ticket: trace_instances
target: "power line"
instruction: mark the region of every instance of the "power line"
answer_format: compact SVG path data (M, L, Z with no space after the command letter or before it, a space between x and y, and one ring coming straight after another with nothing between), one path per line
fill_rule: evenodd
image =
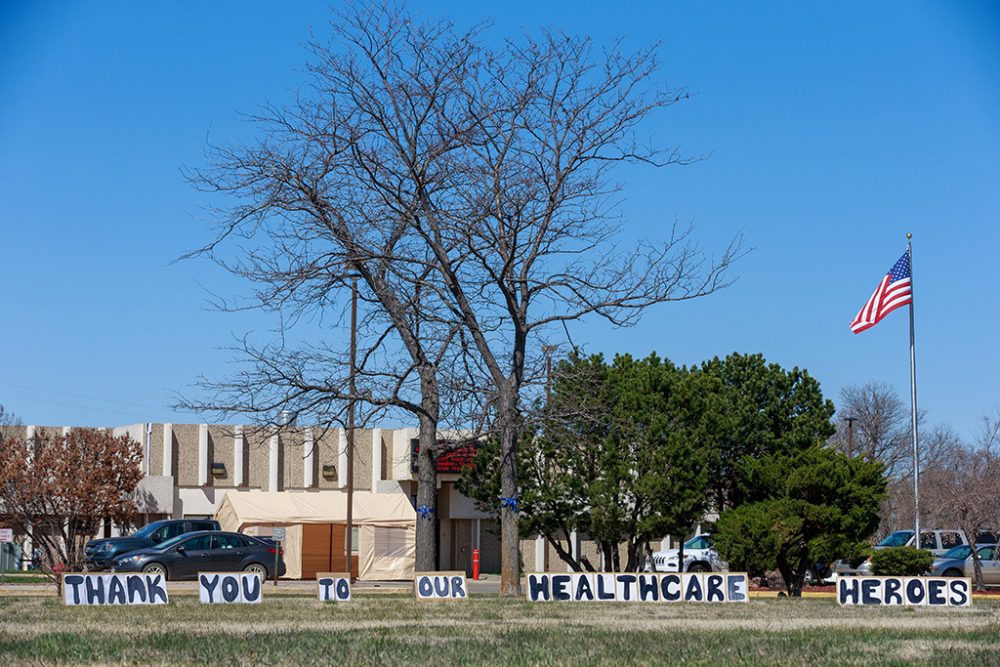
M123 410L118 410L111 408L104 408L81 405L39 398L8 395L11 398L21 401L41 403L78 409L88 411L96 411L121 415L127 415L131 417L139 417L144 421L148 420L149 413L140 413Z
M4 386L48 393L95 401L102 403L112 403L145 409L146 410L162 410L162 407L157 407L112 399L108 399L82 394L18 384L4 382L0 382L0 386Z

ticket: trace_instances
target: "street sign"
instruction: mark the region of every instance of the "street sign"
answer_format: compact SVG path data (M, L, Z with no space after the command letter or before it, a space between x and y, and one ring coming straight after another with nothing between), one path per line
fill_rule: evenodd
M275 558L274 563L273 580L274 586L277 586L278 580L278 574L279 556L282 550L280 544L285 538L285 527L273 527L271 537L275 542L279 543L274 550Z
M13 543L13 528L0 528L0 543Z

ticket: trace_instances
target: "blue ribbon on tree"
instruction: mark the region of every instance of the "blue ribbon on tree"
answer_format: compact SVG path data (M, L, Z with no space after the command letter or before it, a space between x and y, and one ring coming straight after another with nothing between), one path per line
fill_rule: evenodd
M424 504L422 504L417 510L418 514L424 519L429 519L433 511L432 509Z
M514 513L518 513L518 501L517 497L501 497L501 508L505 508Z

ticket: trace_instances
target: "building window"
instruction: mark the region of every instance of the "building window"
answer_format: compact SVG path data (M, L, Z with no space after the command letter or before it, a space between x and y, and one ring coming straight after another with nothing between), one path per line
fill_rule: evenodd
M373 551L375 557L405 557L407 544L407 528L394 528L380 527L376 526L374 529L374 547Z

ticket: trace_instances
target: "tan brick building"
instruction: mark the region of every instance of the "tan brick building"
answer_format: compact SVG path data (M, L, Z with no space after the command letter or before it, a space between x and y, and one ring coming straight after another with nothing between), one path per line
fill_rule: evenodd
M227 492L263 491L298 494L346 490L347 432L338 428L287 426L276 431L241 425L138 423L108 428L113 435L127 434L143 446L143 477L137 490L141 524L164 518L213 518ZM478 547L482 572L500 572L500 546L494 521L455 488L456 474L439 473L438 519L439 569L472 571L472 551ZM418 436L416 428L388 429L358 429L355 435L354 490L379 494L401 494L415 505L417 479L412 467L412 440ZM523 571L566 571L570 569L541 536L524 536L520 546ZM584 536L570 535L568 541L572 553L586 555L595 566L602 561L594 544ZM61 426L6 427L8 433L29 436L39 428L63 433L73 427ZM120 534L121 526L106 526L107 537ZM268 535L270 531L253 528L246 532ZM357 553L359 539L351 539ZM665 537L662 547L670 546Z
M136 423L107 429L114 435L127 434L143 446L143 477L137 491L142 523L163 518L201 518L214 516L227 492L264 491L299 494L346 490L347 434L343 429L299 426L282 427L278 432L248 426L205 424ZM499 544L489 516L477 510L473 502L453 488L458 475L440 474L438 504L440 569L472 570L472 549L480 548L482 572L499 572ZM354 490L381 494L402 494L413 503L416 493L416 481L411 466L411 440L417 437L417 429L373 429L355 431ZM18 428L25 437L42 428L62 433L73 427L55 426L27 426ZM107 526L108 535L118 535L122 527ZM352 541L357 551L358 540Z

